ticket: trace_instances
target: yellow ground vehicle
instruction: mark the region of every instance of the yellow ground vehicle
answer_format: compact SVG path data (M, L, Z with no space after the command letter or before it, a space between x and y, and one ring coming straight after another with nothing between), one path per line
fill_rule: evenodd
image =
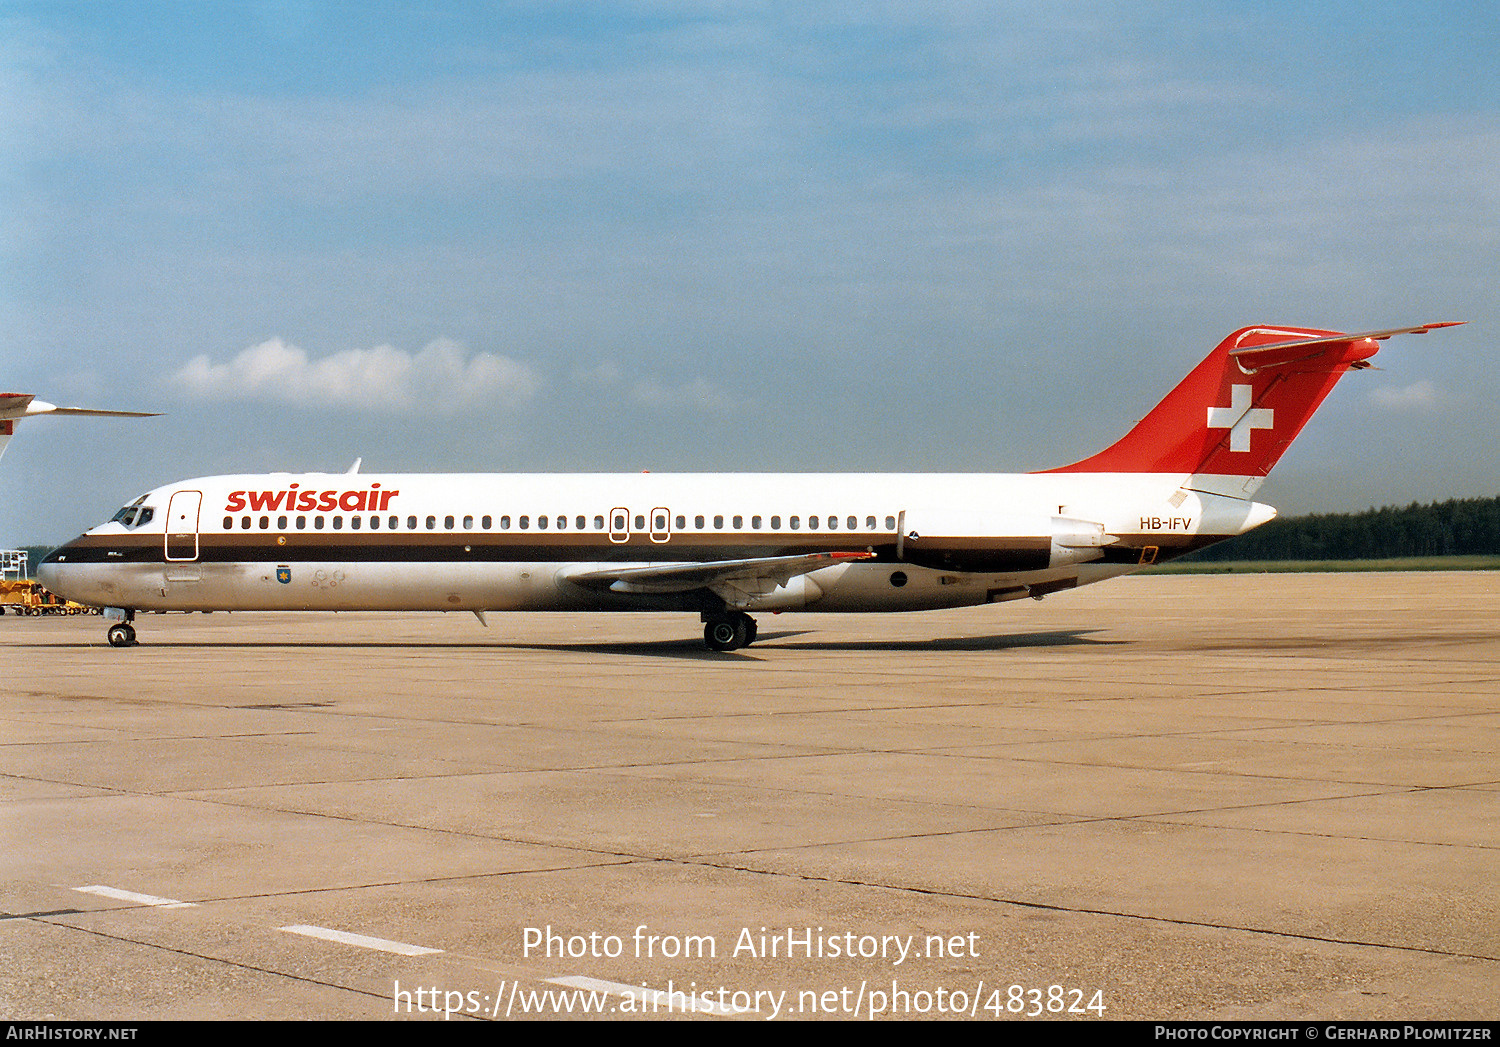
M68 601L46 590L40 583L25 579L0 581L0 613L32 615L45 614L99 614L100 609Z

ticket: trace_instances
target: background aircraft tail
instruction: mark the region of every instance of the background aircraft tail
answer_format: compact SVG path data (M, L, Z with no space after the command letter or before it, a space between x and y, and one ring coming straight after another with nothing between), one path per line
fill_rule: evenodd
M1228 336L1134 428L1115 444L1082 461L1046 472L1170 473L1264 478L1344 373L1364 367L1378 349L1377 342L1397 334L1420 334L1457 323L1443 322L1398 329L1353 333L1299 328L1247 327Z
M14 434L16 423L21 419L43 415L95 416L111 417L149 417L157 414L149 412L135 412L73 408L61 408L51 404L35 400L34 394L0 393L0 457Z

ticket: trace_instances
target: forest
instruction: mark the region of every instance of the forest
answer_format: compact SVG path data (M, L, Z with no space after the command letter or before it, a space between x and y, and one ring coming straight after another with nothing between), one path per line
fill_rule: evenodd
M1500 497L1450 500L1423 505L1415 503L1405 507L1390 506L1356 513L1318 514L1278 518L1248 533L1185 557L1183 561L1213 562L1271 560L1340 560L1500 554Z

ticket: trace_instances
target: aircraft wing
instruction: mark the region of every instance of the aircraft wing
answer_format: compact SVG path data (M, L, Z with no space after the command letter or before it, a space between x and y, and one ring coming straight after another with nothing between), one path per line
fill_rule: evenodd
M831 551L798 555L701 562L679 562L638 566L582 565L562 571L559 578L589 587L604 588L618 593L661 594L708 588L716 591L725 588L754 593L767 593L786 583L791 578L842 562L873 558L873 552Z

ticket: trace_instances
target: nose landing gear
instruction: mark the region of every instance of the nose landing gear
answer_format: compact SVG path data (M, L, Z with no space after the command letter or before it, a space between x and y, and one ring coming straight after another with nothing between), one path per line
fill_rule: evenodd
M747 646L755 641L758 631L757 622L744 612L731 612L714 615L705 615L704 642L709 649L724 652L735 650Z
M125 610L125 620L117 623L107 630L107 642L114 647L128 647L136 644L136 633L132 623L134 615L133 610Z

